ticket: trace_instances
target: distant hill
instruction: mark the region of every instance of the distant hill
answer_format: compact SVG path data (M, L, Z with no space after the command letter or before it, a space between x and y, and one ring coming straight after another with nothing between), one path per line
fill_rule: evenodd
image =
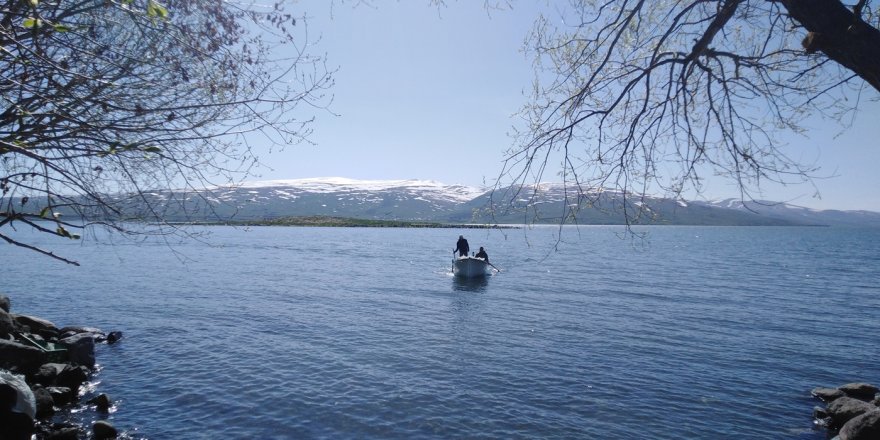
M814 210L787 204L730 200L711 202L690 202L660 198L634 198L615 191L601 190L579 195L559 183L517 188L509 187L492 191L459 185L448 185L433 181L413 180L392 180L372 181L337 178L317 178L252 182L232 187L220 187L198 192L150 192L144 195L168 221L248 221L310 216L414 222L522 224L531 223L624 224L627 218L634 224L669 225L742 225L880 226L880 213L865 211ZM140 217L146 206L140 198L120 199L128 217ZM566 208L579 208L576 218L566 218Z
M744 201L737 199L726 199L721 201L703 202L692 202L692 204L702 204L707 206L730 209L742 212L753 212L767 218L773 218L797 223L842 226L863 226L880 227L880 213L871 211L859 210L819 210L783 203L764 201Z
M562 222L589 225L626 224L627 220L632 224L668 225L765 226L818 225L825 224L807 219L790 219L765 216L750 211L662 198L625 196L622 192L604 190L578 195L575 191L560 184L543 184L538 187L520 188L503 188L491 193L486 193L466 203L456 219L460 221L466 212L476 212L480 218L490 218L499 223L558 223ZM573 216L572 209L577 209Z

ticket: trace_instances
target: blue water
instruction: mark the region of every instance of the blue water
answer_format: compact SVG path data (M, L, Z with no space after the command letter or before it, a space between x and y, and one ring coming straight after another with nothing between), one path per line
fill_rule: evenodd
M109 420L132 437L153 439L424 438L482 438L825 439L826 434L812 426L810 389L856 381L880 382L877 355L880 313L880 230L825 228L646 227L646 240L621 238L622 227L595 227L551 228L493 231L439 229L214 228L205 240L136 242L118 238L67 243L22 233L83 264L78 269L10 246L1 246L3 291L12 298L14 311L44 317L60 325L82 324L125 333L121 344L100 347L97 392L106 392L117 405ZM458 234L465 234L473 248L484 245L501 273L481 282L460 282L450 275L451 252Z

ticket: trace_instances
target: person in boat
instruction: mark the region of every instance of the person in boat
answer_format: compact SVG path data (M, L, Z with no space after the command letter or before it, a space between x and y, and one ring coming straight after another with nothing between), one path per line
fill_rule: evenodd
M469 252L469 245L467 240L461 235L460 235L456 245L456 248L454 252L458 252L460 257L467 257Z
M479 251L475 256L476 258L480 258L484 259L488 264L489 260L488 256L483 247L481 247L480 246Z

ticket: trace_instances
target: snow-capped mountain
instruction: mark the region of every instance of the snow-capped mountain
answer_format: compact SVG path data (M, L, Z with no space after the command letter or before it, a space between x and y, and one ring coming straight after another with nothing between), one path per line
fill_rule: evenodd
M204 220L229 217L241 220L320 215L369 219L451 222L506 223L556 223L563 221L585 224L621 224L627 221L640 224L738 225L863 225L880 226L880 212L819 211L783 204L744 204L729 200L716 202L688 202L663 198L626 196L622 192L604 189L586 190L555 183L499 188L494 190L422 180L361 180L333 177L304 179L249 182L231 187L215 188L201 195L210 202L210 209L196 210L205 214Z
M500 222L525 223L558 223L562 221L580 224L616 224L697 225L816 225L808 221L800 222L762 216L747 210L737 210L659 197L640 196L607 189L586 189L563 185L546 184L501 188L489 194L485 194L470 202L471 208L486 214Z
M744 212L753 212L765 217L800 223L841 226L865 226L880 227L880 213L871 211L859 210L844 211L840 210L819 210L786 203L763 201L745 201L738 199L726 199L721 200L691 203L724 208Z
M207 215L228 216L241 220L313 215L386 220L405 220L434 221L450 219L465 221L469 219L469 214L463 217L459 211L461 206L483 194L485 190L462 185L449 185L427 180L357 180L337 177L248 182L234 186L213 188L204 192L201 196L211 204L210 209L200 211Z
M289 190L302 192L330 194L335 193L347 193L354 196L386 191L400 191L414 196L456 202L467 202L486 191L463 185L447 185L436 181L411 179L407 180L359 180L337 177L318 178L283 180L273 180L241 183L238 188L248 189L265 188L275 188L276 193L281 197L290 196Z
M560 184L544 184L488 189L421 180L358 180L336 177L304 179L259 181L195 191L156 191L134 196L119 196L119 208L126 219L138 218L154 221L157 215L168 221L254 221L303 216L327 216L363 219L465 223L531 223L624 224L710 225L789 225L880 226L880 213L865 211L821 211L786 204L729 200L710 202L699 201L693 202L656 197L640 197L606 189L586 190ZM27 208L37 213L45 204L31 198Z

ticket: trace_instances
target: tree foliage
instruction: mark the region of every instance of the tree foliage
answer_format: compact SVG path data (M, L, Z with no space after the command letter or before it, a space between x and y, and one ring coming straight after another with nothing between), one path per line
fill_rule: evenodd
M560 174L572 192L566 208L568 216L597 200L600 188L615 188L629 199L623 206L631 220L641 214L645 193L661 191L675 198L690 190L701 191L704 176L718 174L734 179L744 199L750 199L763 182L791 183L809 181L814 168L786 155L778 141L780 132L802 132L804 119L817 115L835 118L855 110L862 99L876 99L880 90L880 17L875 3L861 0L851 6L836 0L575 0L556 17L540 17L526 46L536 63L536 80L530 103L521 113L528 126L517 134L517 142L508 154L502 175L514 180L519 191L538 181L559 162Z
M123 220L132 215L125 207L148 206L138 214L139 219L161 223L166 204L158 205L145 195L156 188L174 188L180 196L178 202L185 205L191 191L215 184L227 184L245 175L258 160L250 144L282 146L302 141L309 132L310 114L327 103L326 91L333 79L320 58L310 56L307 29L279 3L265 7L231 1L197 0L77 0L0 0L0 228L23 224L43 232L69 238L89 224L100 223L124 232ZM56 256L1 232L0 239Z

